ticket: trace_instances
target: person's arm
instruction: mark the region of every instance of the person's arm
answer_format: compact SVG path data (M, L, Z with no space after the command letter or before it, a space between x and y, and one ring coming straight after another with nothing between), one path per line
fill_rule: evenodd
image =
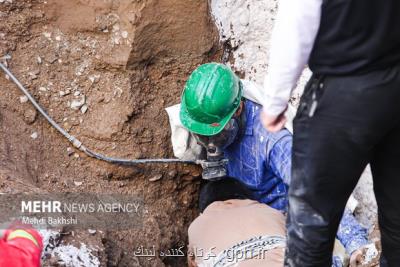
M282 115L286 108L292 91L295 87L300 75L308 61L311 52L317 35L320 23L321 10L322 0L304 0L300 1L282 0L279 3L278 12L271 39L271 44L269 56L269 64L268 73L264 79L263 122L267 129L275 131L280 129L268 128L268 126L273 126L277 119L283 119ZM283 124L279 124L281 129Z
M271 133L271 136L277 136L280 138L276 142L272 143L268 142L268 145L272 145L266 148L270 150L267 151L268 155L268 167L275 175L279 177L288 185L290 184L291 176L291 167L292 145L292 134L288 130L284 129L277 133Z
M367 229L361 226L349 209L345 209L345 211L342 218L338 229L337 236L338 239L343 245L346 249L347 253L350 255L356 250L368 244L368 236Z

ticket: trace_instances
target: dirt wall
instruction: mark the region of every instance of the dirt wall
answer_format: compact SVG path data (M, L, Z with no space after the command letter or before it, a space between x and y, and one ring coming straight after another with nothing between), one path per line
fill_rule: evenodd
M209 15L208 2L195 0L106 0L102 1L86 0L42 0L0 1L0 55L14 73L55 120L72 134L80 138L86 146L107 155L130 158L171 157L172 151L169 140L169 128L165 108L179 102L180 94L187 77L197 65L212 60L219 52L217 32ZM38 191L49 192L83 192L136 194L143 197L148 211L143 228L120 232L97 233L92 239L101 249L97 252L103 266L183 266L184 259L173 260L156 258L150 260L135 258L132 253L135 247L156 245L157 249L167 249L185 244L187 224L197 215L196 204L200 172L197 167L175 165L139 166L132 168L115 166L89 158L77 152L37 113L33 107L4 75L0 75L0 192ZM78 235L65 235L63 243L79 243ZM45 264L56 265L56 260L48 259ZM81 233L82 239L88 239L87 234Z

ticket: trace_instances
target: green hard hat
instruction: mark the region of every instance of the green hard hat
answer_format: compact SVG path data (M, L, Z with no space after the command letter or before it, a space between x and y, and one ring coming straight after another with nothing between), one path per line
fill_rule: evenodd
M184 127L190 131L197 134L209 136L217 134L221 131L229 121L239 106L242 95L242 86L239 78L233 72L230 68L222 64L216 63L208 63L200 66L191 74L185 86L181 99L180 119Z

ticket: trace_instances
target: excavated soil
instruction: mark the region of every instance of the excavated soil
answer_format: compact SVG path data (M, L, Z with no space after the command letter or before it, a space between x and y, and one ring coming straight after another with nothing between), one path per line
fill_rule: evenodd
M209 14L208 1L186 0L0 0L0 55L12 71L47 111L61 126L84 142L87 147L107 155L128 158L155 158L172 157L168 119L164 108L179 102L181 90L190 72L199 64L217 59L219 53L218 35ZM144 165L133 167L116 166L90 158L72 149L70 144L46 122L23 96L14 84L1 73L0 80L0 193L33 192L78 192L131 194L142 197L148 212L142 227L124 231L109 231L90 234L81 230L63 236L62 244L73 244L81 242L98 246L97 254L102 266L185 266L185 258L138 258L133 255L134 247L142 246L165 250L187 244L187 226L198 213L196 203L201 170L194 166L176 165ZM58 266L57 259L44 260L45 266Z

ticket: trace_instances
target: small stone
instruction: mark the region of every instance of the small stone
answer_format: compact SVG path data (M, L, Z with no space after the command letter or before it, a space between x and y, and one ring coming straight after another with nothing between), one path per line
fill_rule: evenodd
M121 35L124 39L128 38L128 32L127 31L123 31L122 30Z
M69 90L65 90L67 91L60 91L59 94L61 97L65 96L70 94L72 92Z
M82 95L81 99L77 100L75 100L71 101L70 107L75 110L79 110L85 103L86 100L84 95L83 97Z
M31 80L34 80L38 78L37 74L36 73L36 72L31 71L33 72L28 72L28 76L29 75Z
M193 177L196 178L200 178L202 174L199 170L195 170L192 174Z
M57 41L61 41L61 36L56 36L55 39Z
M120 44L120 38L118 37L113 37L112 39L112 43L118 45Z
M38 64L42 64L42 59L39 55L37 58L37 62Z
M71 130L72 126L72 125L67 122L66 121L63 125L64 129L68 132Z
M25 110L24 114L24 118L23 118L26 123L29 124L33 124L35 122L37 115L37 111L35 109L31 108L30 108L26 110ZM36 139L35 137L34 139Z
M46 62L50 63L51 64L58 60L58 57L54 54L49 54L51 55L47 55L45 58Z
M70 147L68 147L67 150L67 155L70 156L74 154L74 149Z
M81 108L80 110L82 114L85 114L87 112L88 108L88 107L85 103Z
M79 181L74 181L75 186L80 186L84 183L83 182Z
M31 134L30 137L35 140L36 139L38 138L38 134L39 133L35 132Z
M24 95L25 96L20 96L20 103L24 103L28 102L28 97Z
M75 93L74 91L74 96L79 96L80 95L80 91L76 91Z
M45 87L39 87L39 91L44 92L48 91L47 90L47 88Z
M112 30L114 32L119 31L120 30L120 26L118 24L114 24Z
M161 174L157 174L159 175L156 175L149 179L150 182L154 182L159 180L164 176Z
M196 178L194 176L190 175L186 175L181 178L185 181L192 181Z
M43 34L47 39L51 39L51 36L52 34L48 32L44 32Z
M9 74L8 76L6 73L5 78L8 80L10 80Z
M99 80L100 76L101 75L91 75L87 78L91 81L92 84L97 82Z
M172 170L168 172L168 176L171 178L172 178L176 177L177 173L177 171L173 170Z
M88 229L89 234L94 235L97 231L94 229Z

